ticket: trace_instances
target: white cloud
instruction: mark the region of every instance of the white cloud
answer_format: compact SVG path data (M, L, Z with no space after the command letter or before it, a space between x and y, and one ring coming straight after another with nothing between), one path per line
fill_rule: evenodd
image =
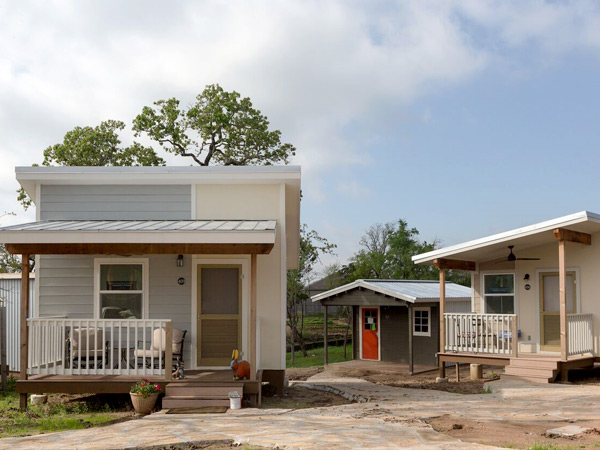
M4 136L0 153L3 163L25 165L40 160L43 148L60 140L74 125L94 125L109 117L129 123L142 107L159 98L174 96L190 103L206 84L217 82L250 98L298 149L297 162L303 165L304 186L309 186L333 168L365 164L377 159L365 135L367 125L372 133L385 132L384 118L390 107L410 103L421 96L466 81L486 70L499 57L497 45L511 47L533 44L550 53L580 46L597 50L600 45L600 16L594 2L514 2L459 0L446 2L419 0L397 2L289 0L177 2L145 1L123 2L93 0L64 2L0 2L0 135ZM325 200L324 189L306 189L307 200ZM2 197L0 209L15 209L15 204ZM189 164L188 160L168 158L179 164Z

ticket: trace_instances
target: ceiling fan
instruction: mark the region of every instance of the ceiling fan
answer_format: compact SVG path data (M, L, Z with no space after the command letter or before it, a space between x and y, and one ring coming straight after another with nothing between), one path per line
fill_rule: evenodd
M508 255L506 260L510 262L512 262L520 260L540 260L540 258L517 258L515 254L513 252L514 245L509 245L508 247L510 251L509 255Z

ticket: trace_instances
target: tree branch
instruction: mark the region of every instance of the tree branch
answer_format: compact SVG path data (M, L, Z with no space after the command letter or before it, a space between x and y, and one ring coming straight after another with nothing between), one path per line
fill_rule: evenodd
M180 155L185 157L189 157L193 158L196 163L202 166L209 165L204 163L196 156L196 155L187 151L181 144L177 143L170 139L166 138L162 139L159 139L159 143L167 142L177 149Z

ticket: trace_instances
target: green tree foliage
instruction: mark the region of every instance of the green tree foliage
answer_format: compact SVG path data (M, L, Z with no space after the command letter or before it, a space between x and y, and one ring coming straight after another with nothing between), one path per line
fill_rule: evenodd
M306 290L310 276L314 269L315 264L319 261L320 256L324 254L333 254L336 245L331 243L326 239L322 237L314 230L309 230L305 224L301 226L300 235L300 244L299 265L298 269L292 269L287 271L287 312L288 324L291 329L291 338L292 348L297 341L305 357L307 356L302 331L302 323L298 324L302 317L298 311L299 306L309 297Z
M133 127L137 136L144 134L157 142L168 152L191 158L200 166L207 166L211 163L226 165L268 165L278 163L287 164L290 157L295 154L295 147L288 143L281 143L281 132L277 130L269 130L269 121L261 112L253 107L250 98L242 98L236 91L228 92L217 84L207 86L193 104L184 109L180 108L180 101L174 98L155 101L153 107L146 106L134 120Z
M63 142L46 148L43 153L44 158L42 164L44 166L160 166L165 165L165 161L150 147L146 147L136 142L129 147L121 147L118 132L125 128L125 123L115 120L107 120L94 127L87 126L83 127L76 127L64 135ZM31 200L22 188L18 192L18 199L26 210L31 205Z
M377 224L370 227L360 241L361 248L352 258L349 265L343 268L347 282L362 278L385 279L419 279L423 280L439 278L439 271L430 265L417 265L412 262L412 256L434 250L439 246L438 241L428 242L418 240L419 231L415 228L410 228L405 220L399 220L395 223ZM470 274L466 272L454 271L448 271L447 280L466 285L470 285Z
M0 244L0 273L13 273L21 271L21 260L18 256L10 254L7 250L4 244ZM0 214L0 218L10 215L16 215L11 212L5 212ZM32 262L30 260L30 265Z

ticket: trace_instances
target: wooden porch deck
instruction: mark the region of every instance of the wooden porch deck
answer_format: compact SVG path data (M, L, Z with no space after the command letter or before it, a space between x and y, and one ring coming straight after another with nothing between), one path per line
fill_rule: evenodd
M510 355L492 355L469 353L438 353L438 359L440 363L453 363L457 364L464 363L478 364L505 367L504 377L512 377L547 383L559 380L568 382L568 370L593 366L594 362L600 362L600 358L591 354L571 356L565 361L559 356L531 353L520 354L515 357Z
M104 393L128 393L131 387L141 379L145 378L154 383L160 384L165 387L170 384L183 385L196 385L220 387L226 386L230 387L243 386L243 393L252 395L259 394L262 381L260 375L258 380L233 380L231 370L186 370L185 379L165 381L163 376L94 375L82 375L78 376L64 375L34 375L25 380L16 380L16 391L20 393L35 394L44 393L63 393L78 394L87 393L91 394Z

